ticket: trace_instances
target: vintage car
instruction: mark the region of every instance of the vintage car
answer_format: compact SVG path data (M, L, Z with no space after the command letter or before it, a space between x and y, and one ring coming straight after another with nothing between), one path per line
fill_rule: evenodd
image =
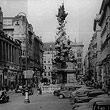
M99 95L104 94L105 94L105 92L101 90L94 90L90 92L88 92L87 96L81 97L75 97L75 101L74 99L75 103L79 102L77 103L81 102L79 103L84 102L88 102L93 98Z
M89 104L86 104L79 106L73 109L76 110L93 110L93 107L96 102L101 102L106 101L110 102L110 96L108 95L100 95L92 99L87 103ZM102 110L103 110L103 109L102 108Z
M53 91L54 96L59 96L59 94L60 92L68 89L67 87L63 87L59 89L54 91L54 93Z
M96 102L93 106L93 110L110 110L110 99L109 101L107 100L108 101Z
M72 106L72 110L75 110L73 109L77 108L81 106L83 106L89 103L76 103Z
M6 92L7 91L0 91L0 101L1 103L6 102L10 101L9 100L9 97Z
M71 92L76 90L76 88L74 87L68 87L68 89L66 90L60 91L59 96L60 99L65 98L70 98L71 94Z
M89 89L85 87L82 87L78 89L72 92L71 91L70 100L71 104L72 104L76 103L74 102L76 97L81 97L79 96L83 97L87 96L87 94L89 90Z

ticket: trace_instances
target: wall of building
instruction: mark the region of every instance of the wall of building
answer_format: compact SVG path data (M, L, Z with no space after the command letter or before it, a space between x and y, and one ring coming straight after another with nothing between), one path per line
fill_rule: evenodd
M3 31L3 13L1 7L0 8L0 31Z
M42 77L43 67L43 60L42 62L43 54L43 44L41 40L41 38L40 40L38 35L37 37L34 33L33 36L33 53L34 63L33 61L34 65L35 78L36 77L35 79L37 83L38 82L39 83Z
M18 78L21 71L20 59L21 55L21 47L20 42L15 41L9 38L5 34L2 36L0 36L0 49L1 53L0 60L0 66L2 73L2 79L3 77L2 82L2 84L6 86L11 84L12 82L14 85L18 83L18 79L16 79L18 75ZM6 70L4 73L5 68Z
M89 52L88 56L89 60L88 58L89 64L88 64L89 66L89 70L94 70L94 63L96 63L96 71L97 77L96 82L98 81L99 84L102 83L102 88L106 89L110 89L108 86L109 84L110 86L110 73L109 75L110 71L110 56L109 58L110 54L110 9L109 2L110 4L109 0L103 0L100 10L99 14L97 14L95 19L94 20L94 31L96 35L97 41L96 39L97 47L96 45L96 49L97 50L93 49L94 44L94 40L95 40L93 36L92 38L89 45L88 50L88 54ZM94 54L93 54L96 50L96 59L94 58L93 57ZM95 79L95 76L92 77Z
M83 74L83 50L84 44L83 46L82 42L71 42L71 50L72 50L74 55L75 55L76 60L77 58L77 68L79 72L79 74Z
M19 39L21 41L22 55L22 62L23 70L27 69L26 68L26 63L25 59L27 54L28 57L28 69L33 69L33 61L32 46L32 40L33 28L31 24L29 24L25 16L21 15L17 15L19 16L11 17L4 17L3 21L4 25L3 28L5 33L9 35L7 36L12 36L14 40L15 39ZM27 41L27 45L26 43ZM27 53L25 52L27 51ZM27 47L27 50L26 49Z
M43 78L47 78L49 81L49 83L53 83L53 78L52 80L54 72L53 71L53 63L52 63L54 58L55 52L54 47L55 49L53 41L52 43L44 43L44 47L43 60L43 68L44 66Z

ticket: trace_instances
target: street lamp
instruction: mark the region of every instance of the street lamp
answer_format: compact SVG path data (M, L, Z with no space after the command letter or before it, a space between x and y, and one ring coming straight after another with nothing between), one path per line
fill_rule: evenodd
M26 14L23 12L21 12L17 14L17 16L21 16L19 15L21 14L25 16L25 27L26 41L26 71L25 71L27 75L28 65L28 58L27 60L28 56L28 43L27 30L27 26L28 26L27 22L28 24ZM25 98L24 102L26 103L30 103L28 91L28 80L26 80L26 87L25 94Z

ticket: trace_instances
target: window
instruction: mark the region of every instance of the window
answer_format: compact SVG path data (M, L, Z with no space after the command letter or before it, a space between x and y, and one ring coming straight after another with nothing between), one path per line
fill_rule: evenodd
M46 76L46 72L45 71L44 76Z
M46 63L46 61L43 62Z
M78 66L78 68L81 68L81 63L79 63Z
M22 43L25 44L25 40L23 40Z
M48 72L48 76L51 76L51 72Z
M44 66L44 69L46 69L46 66Z
M48 72L48 76L50 76L50 72Z
M81 57L81 53L77 53L77 57Z
M50 61L47 62L50 63Z
M23 50L22 53L23 56L25 56L25 50Z
M47 68L50 69L50 67Z
M76 62L82 62L82 59L80 58L76 60L78 61Z

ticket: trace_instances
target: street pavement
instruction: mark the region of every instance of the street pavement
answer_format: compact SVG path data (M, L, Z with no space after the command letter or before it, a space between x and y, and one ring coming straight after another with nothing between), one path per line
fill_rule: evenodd
M35 89L34 91L34 95L29 96L30 103L25 104L24 101L25 97L24 95L23 97L21 93L15 93L14 91L9 93L8 93L10 97L10 101L7 103L0 104L0 110L72 110L72 106L69 102L69 99L60 99L56 96L52 96L54 95L48 93L46 94L41 95L37 95L37 91Z

